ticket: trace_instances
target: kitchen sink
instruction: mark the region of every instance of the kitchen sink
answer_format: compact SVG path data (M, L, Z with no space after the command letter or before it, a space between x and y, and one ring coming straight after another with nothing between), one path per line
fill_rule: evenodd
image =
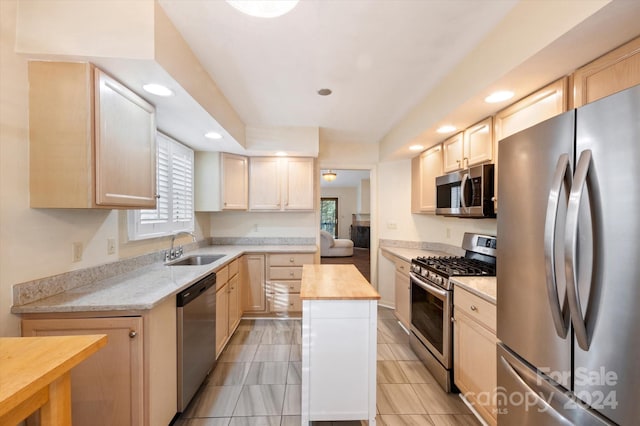
M214 254L212 255L193 255L182 258L177 259L167 263L168 266L183 266L204 265L212 263L226 256L222 254Z

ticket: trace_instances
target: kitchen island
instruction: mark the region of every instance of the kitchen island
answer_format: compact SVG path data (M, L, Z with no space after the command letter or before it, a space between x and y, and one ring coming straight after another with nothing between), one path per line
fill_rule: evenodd
M375 425L376 405L377 305L380 295L353 265L314 265L303 265L302 281L300 295L302 302L302 390L301 423L306 426L311 421L368 420L370 425Z
M42 425L58 425L62 426L71 424L71 381L70 370L107 344L107 337L103 335L87 335L83 336L35 337L0 338L0 424L17 424L39 408Z

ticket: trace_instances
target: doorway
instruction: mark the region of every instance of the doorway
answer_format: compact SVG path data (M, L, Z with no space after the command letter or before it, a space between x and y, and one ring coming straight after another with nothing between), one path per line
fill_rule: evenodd
M338 238L338 197L321 197L321 222L320 226L322 230L329 232L334 238Z
M354 169L320 169L320 229L325 230L338 239L350 239L354 242L353 255L348 257L321 257L321 264L354 264L366 279L371 282L372 270L370 221L372 203L371 198L371 171L367 169L360 170Z

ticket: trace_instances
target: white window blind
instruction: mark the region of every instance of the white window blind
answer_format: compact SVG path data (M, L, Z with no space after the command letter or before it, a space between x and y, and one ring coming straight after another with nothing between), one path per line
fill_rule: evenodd
M129 211L128 224L129 240L138 240L169 235L179 231L187 231L192 232L194 228L194 193L193 189L194 175L194 155L192 150L158 131L157 136L157 192L159 196L156 209L149 209Z

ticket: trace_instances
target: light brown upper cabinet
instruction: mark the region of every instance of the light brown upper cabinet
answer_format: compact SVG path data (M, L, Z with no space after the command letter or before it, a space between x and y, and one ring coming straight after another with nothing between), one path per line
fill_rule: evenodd
M437 177L443 174L443 166L442 143L425 151L412 160L412 213L435 213L436 205L436 185L435 181Z
M293 211L314 210L314 187L315 166L314 159L309 157L291 158L265 157L252 157L250 161L249 182L249 210L280 211Z
M156 140L155 110L153 106L91 64L86 63L29 61L30 206L38 208L156 208Z
M460 132L442 142L443 158L443 171L446 173L462 169L464 166L464 137L463 132Z
M490 117L453 136L442 143L444 156L444 172L448 173L493 160L493 133L492 118Z
M568 78L565 77L556 81L529 95L497 113L495 117L495 136L494 153L496 161L494 171L494 185L495 187L494 208L497 214L498 202L497 198L498 190L499 144L500 140L552 117L567 111L568 101Z
M195 211L247 210L248 206L248 158L243 156L233 154L216 152L196 152L195 157Z
M488 117L480 122L475 124L464 131L464 155L463 159L466 159L466 167L468 167L483 163L494 161L493 152L493 121L492 117Z
M575 71L573 75L573 109L617 92L631 87L640 84L640 36Z

